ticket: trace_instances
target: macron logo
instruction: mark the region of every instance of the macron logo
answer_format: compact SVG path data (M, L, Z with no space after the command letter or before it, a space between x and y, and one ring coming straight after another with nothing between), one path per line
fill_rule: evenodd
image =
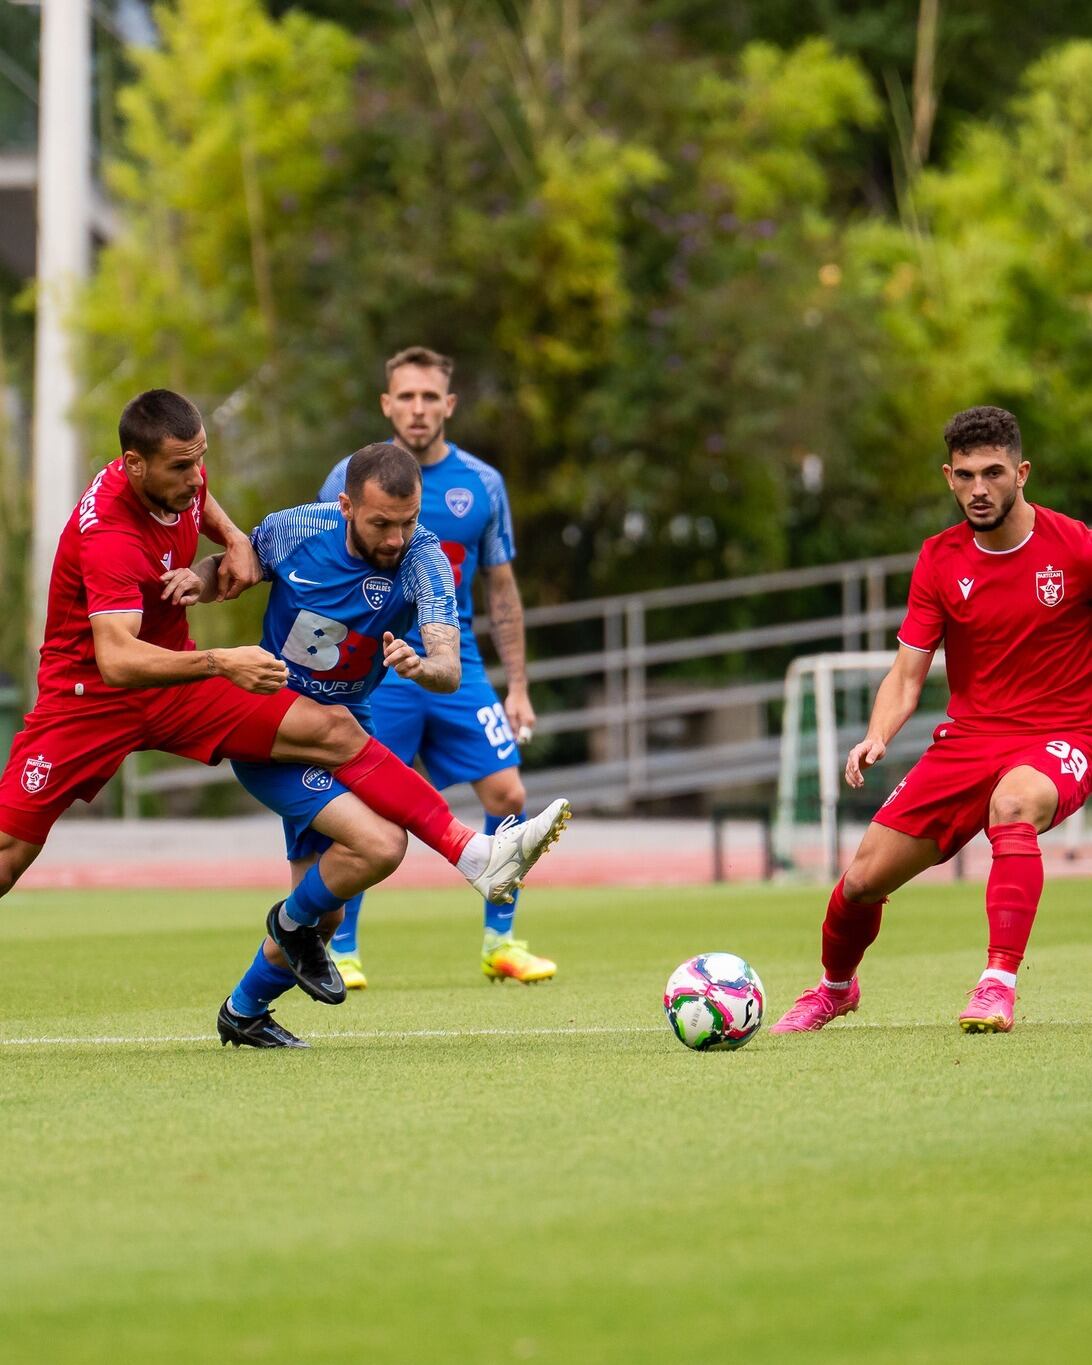
M968 599L971 590L975 581L971 578L958 579L957 582L962 594L964 600Z

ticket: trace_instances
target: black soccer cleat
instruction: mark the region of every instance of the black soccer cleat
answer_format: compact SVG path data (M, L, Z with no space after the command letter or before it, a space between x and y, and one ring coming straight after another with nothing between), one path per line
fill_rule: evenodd
M246 1046L258 1048L297 1048L308 1049L310 1044L294 1035L273 1020L271 1012L267 1011L258 1016L250 1017L235 1016L228 1008L228 1000L224 1001L217 1018L217 1030L223 1047L230 1043L235 1047Z
M284 955L290 970L305 993L320 1003L341 1004L346 998L346 988L342 976L327 953L323 939L316 928L304 926L289 932L281 926L278 916L284 902L280 901L271 908L266 921L267 932Z

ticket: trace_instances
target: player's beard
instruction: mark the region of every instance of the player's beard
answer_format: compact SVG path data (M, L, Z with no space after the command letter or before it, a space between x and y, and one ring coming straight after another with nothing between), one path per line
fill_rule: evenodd
M405 554L406 546L393 557L380 556L377 551L369 547L359 535L350 521L347 526L349 540L357 554L363 559L387 570L392 570L397 568Z
M395 433L399 444L410 453L419 456L427 452L443 435L444 428L441 424L438 428L421 431L400 430L396 429Z
M184 506L180 507L174 505L170 500L159 497L153 493L149 492L145 485L144 495L153 505L169 516L179 516L192 507L196 494L189 495Z
M971 517L969 506L964 511L965 518L976 532L991 532L997 530L1003 525L1015 504L1019 489L1015 486L1003 501L1001 508L994 518L987 522L975 520Z

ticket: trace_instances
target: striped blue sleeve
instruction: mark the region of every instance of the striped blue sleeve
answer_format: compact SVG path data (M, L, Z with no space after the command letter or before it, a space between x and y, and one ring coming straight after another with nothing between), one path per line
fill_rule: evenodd
M336 502L339 494L344 491L345 483L345 478L350 456L346 456L335 465L328 474L321 487L316 498L318 503Z
M415 532L399 571L400 581L406 598L416 603L418 627L428 624L440 624L460 627L453 574L450 563L440 548L438 538L431 532L419 526Z
M276 567L304 541L324 532L343 521L338 505L315 503L275 512L266 517L251 534L251 540L266 578L271 578Z
M478 470L488 494L491 514L481 538L479 556L479 563L487 568L508 563L515 558L514 530L509 502L503 477L498 471L487 465Z

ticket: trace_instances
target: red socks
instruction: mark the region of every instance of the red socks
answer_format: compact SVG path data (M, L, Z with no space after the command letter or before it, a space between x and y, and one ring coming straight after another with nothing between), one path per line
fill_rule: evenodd
M1015 973L1022 962L1036 913L1044 882L1042 859L1036 828L1030 823L1020 822L990 827L986 831L992 845L993 859L986 890L986 911L989 929L988 968Z
M883 901L872 903L850 902L844 897L844 876L832 891L822 929L822 962L826 979L833 982L851 981L866 950L876 938L880 929Z
M374 737L369 737L362 749L350 760L333 772L335 777L373 811L412 833L455 865L475 831L455 819L445 800L419 773L408 767Z

